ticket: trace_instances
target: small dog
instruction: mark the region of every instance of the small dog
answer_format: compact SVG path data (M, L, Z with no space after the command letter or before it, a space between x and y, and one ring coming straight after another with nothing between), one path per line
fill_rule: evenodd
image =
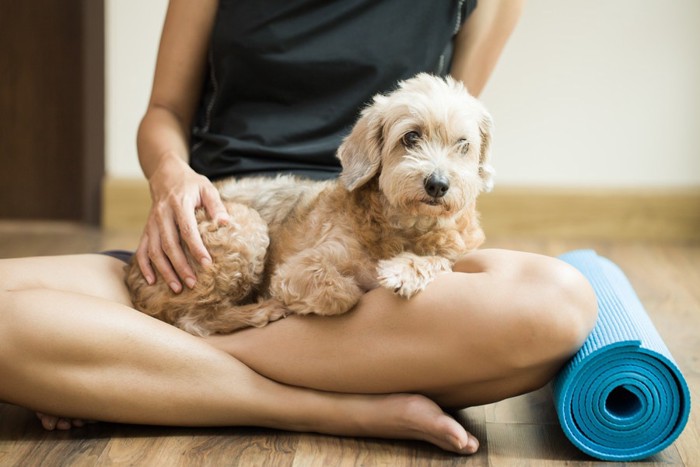
M450 271L455 260L477 247L485 240L474 204L479 193L491 189L493 170L489 163L492 120L485 108L456 81L422 74L403 82L391 94L375 96L337 151L343 169L337 181L314 182L289 176L222 181L216 184L231 216L229 224L221 227L208 220L202 209L197 212L200 232L214 262L208 269L198 265L184 248L198 278L195 287L175 295L162 280L148 286L135 261L128 266L127 283L135 307L195 335L226 333L248 326L260 327L289 314L339 315L351 309L368 290L382 286L407 299L422 291L438 274Z

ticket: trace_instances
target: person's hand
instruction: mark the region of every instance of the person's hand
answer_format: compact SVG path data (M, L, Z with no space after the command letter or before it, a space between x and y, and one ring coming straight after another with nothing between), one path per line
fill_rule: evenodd
M228 214L217 190L207 178L194 172L182 159L171 158L161 163L149 179L152 201L152 205L140 243L136 251L136 259L143 276L150 285L156 282L155 268L175 293L182 291L182 282L192 289L196 281L196 277L181 244L181 239L187 247L193 259L205 267L211 264L211 258L203 243L197 227L195 216L195 209L203 206L209 218L221 225L228 221Z

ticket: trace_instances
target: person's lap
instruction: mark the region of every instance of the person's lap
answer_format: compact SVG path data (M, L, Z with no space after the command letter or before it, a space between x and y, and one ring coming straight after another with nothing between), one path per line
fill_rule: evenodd
M564 358L561 345L552 345L551 362L542 352L542 339L556 340L557 336L541 335L553 329L544 322L553 316L543 315L543 328L532 327L540 318L532 315L532 304L524 303L521 311L517 301L522 300L547 300L540 294L549 292L552 287L536 287L544 278L512 277L520 271L527 274L524 264L533 259L520 253L487 250L468 257L454 267L461 272L442 275L423 292L408 302L382 289L369 292L355 309L340 317L290 317L262 328L245 330L226 336L212 336L208 341L268 378L288 384L332 391L364 393L421 392L449 405L467 405L504 397L536 387L549 378ZM0 260L0 282L4 291L43 288L85 294L131 306L123 278L124 262L104 254ZM549 265L550 260L537 256L533 264ZM535 285L534 290L520 290ZM570 318L563 313L562 320Z
M455 272L438 277L427 289L408 301L395 296L387 290L376 289L366 294L356 308L344 315L330 318L292 316L261 329L246 329L232 336L213 336L208 340L267 377L288 384L324 390L363 393L418 392L433 398L443 405L463 406L489 402L537 388L546 382L583 339L592 320L562 302L560 317L551 312L571 288L567 281L577 282L576 273L556 260L536 255L498 250L486 250L467 256L455 266Z

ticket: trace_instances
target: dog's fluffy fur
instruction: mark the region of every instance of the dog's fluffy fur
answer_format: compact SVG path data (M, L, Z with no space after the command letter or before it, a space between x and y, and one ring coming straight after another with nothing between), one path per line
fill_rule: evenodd
M148 286L134 260L128 267L127 282L135 307L196 335L230 332L246 326L263 326L290 313L336 315L350 310L365 292L380 285L407 299L424 289L438 274L449 271L458 258L481 244L484 237L474 205L478 194L491 188L492 169L489 163L491 118L481 104L456 81L422 74L401 83L393 93L375 96L337 152L343 169L338 181L314 182L288 176L223 181L216 184L230 213L230 224L220 227L209 221L201 210L197 214L200 232L213 260L213 265L204 269L186 252L198 278L195 287L174 295L162 279Z

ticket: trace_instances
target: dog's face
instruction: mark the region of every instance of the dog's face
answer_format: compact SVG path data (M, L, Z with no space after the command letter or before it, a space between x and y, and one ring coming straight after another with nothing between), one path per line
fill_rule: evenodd
M491 190L493 170L488 162L491 126L491 118L482 105L466 91L462 84L452 80L421 74L400 84L397 90L385 96L375 96L372 105L365 109L350 135L345 140L337 152L343 168L340 178L348 190L355 190L377 176L379 188L391 206L409 215L448 216L455 215L472 204L479 192Z

